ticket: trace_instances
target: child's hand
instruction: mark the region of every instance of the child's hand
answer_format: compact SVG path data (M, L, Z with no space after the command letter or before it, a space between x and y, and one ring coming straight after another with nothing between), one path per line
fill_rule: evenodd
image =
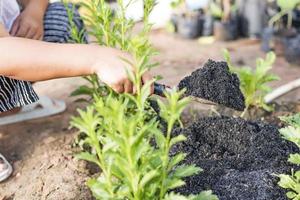
M94 72L97 73L101 81L102 81L112 88L115 92L120 93L134 93L136 92L132 82L129 80L127 72L130 71L134 71L132 67L125 63L121 58L124 58L129 60L132 58L126 54L122 53L118 51L112 50L114 52L109 56L107 56L107 59L96 63L94 67ZM143 84L147 82L152 80L152 76L150 74L146 73L142 76L142 80ZM151 93L153 93L153 87L151 87Z
M43 20L44 12L41 11L37 6L33 4L29 4L23 11L15 20L10 33L12 36L28 38L29 39L42 40L43 38L44 33Z

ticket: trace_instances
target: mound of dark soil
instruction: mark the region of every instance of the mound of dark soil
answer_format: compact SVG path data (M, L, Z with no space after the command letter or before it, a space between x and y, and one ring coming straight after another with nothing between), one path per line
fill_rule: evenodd
M226 62L217 62L210 60L203 67L195 71L189 76L185 78L179 83L178 87L181 89L186 88L186 95L193 96L206 99L240 111L244 110L245 106L245 100L243 95L240 89L240 82L236 74L232 74L229 70L229 68Z
M246 121L240 118L218 117L210 117L201 119L187 128L183 129L176 129L174 134L182 133L188 138L186 142L180 144L173 149L173 153L180 151L188 153L186 163L194 163L204 169L203 173L192 177L186 180L187 184L185 187L180 189L180 192L188 194L195 193L207 189L211 189L219 196L220 200L285 200L285 192L276 185L278 180L274 174L284 173L289 173L291 167L287 162L288 155L293 152L297 152L297 148L291 143L287 142L281 138L277 128L271 125Z

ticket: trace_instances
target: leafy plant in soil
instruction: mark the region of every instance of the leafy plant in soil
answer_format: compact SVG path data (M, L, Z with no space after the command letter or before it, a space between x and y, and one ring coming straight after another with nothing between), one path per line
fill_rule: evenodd
M272 68L273 63L275 62L276 56L272 51L267 54L265 59L259 58L256 61L256 68L254 69L247 67L243 67L239 68L232 65L230 56L229 52L225 49L224 54L225 59L229 66L231 70L237 74L241 82L240 86L245 98L246 107L244 111L241 116L244 117L247 112L249 108L253 107L258 108L262 108L267 111L272 111L272 106L266 104L264 100L265 95L269 93L271 89L267 84L274 81L279 80L279 77L269 72Z
M184 185L183 179L203 171L194 165L181 164L186 154L179 152L170 157L170 148L186 139L183 135L172 136L172 131L175 124L180 123L180 114L189 102L189 98L181 98L183 91L178 92L174 90L166 94L167 104L158 100L161 116L166 122L166 133L161 130L159 118L149 111L148 101L150 93L150 86L153 81L143 85L141 80L143 74L154 66L149 59L155 53L148 41L148 34L151 29L148 19L149 15L155 4L155 0L144 0L144 15L143 19L144 25L142 31L136 35L132 31L134 25L133 21L125 19L126 6L122 0L118 0L119 9L115 14L104 0L92 0L83 2L84 7L90 11L90 15L84 18L90 26L91 33L97 40L98 44L121 49L132 54L133 61L123 60L134 67L135 73L127 73L136 88L136 95L124 94L116 94L106 86L100 84L95 76L86 79L92 83L92 87L80 88L79 93L92 95L93 101L85 110L79 110L79 116L72 119L71 125L79 130L85 137L82 142L90 147L91 151L84 151L76 157L94 163L103 171L98 177L90 179L87 183L96 199L119 200L176 200L215 200L219 199L209 191L204 191L197 195L182 195L171 191Z
M296 171L292 170L291 175L284 174L280 174L279 176L280 180L278 183L279 186L287 190L286 196L290 199L295 200L299 200L300 198L300 170ZM283 117L280 119L288 124L288 126L287 127L280 129L280 133L284 139L293 143L299 148L300 148L300 113L296 114L296 115L288 117ZM300 162L300 156L299 152L294 154L290 154L289 157L288 161L292 164L297 165L299 168Z

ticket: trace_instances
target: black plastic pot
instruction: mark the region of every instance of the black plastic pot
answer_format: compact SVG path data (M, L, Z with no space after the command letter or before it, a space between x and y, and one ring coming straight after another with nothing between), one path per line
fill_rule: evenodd
M272 50L275 52L276 56L282 56L284 55L285 43L285 39L287 36L287 32L281 31L277 31L272 28L272 27L268 27L263 30L262 39L262 50L263 50L267 52Z
M204 21L202 35L205 36L209 36L213 35L214 27L214 21L215 21L213 17L210 15L205 15L204 17Z
M273 48L271 43L273 39L274 33L274 29L271 27L267 27L265 28L264 28L262 32L261 43L261 48L264 52L268 52L272 50L272 48Z
M183 14L185 15L177 16L177 31L179 35L185 38L192 39L199 37L201 35L203 28L204 20L202 16L198 14L191 15L187 15Z
M234 40L238 38L238 25L236 20L232 20L227 22L215 21L214 24L214 35L215 39L221 41L225 41Z
M293 18L292 16L293 23L293 27L296 27L298 30L300 27L300 10L294 10L293 13Z
M298 33L296 36L292 37L287 37L283 39L284 49L284 56L287 61L292 64L299 65L300 65L300 36Z
M273 50L277 56L284 56L290 62L294 63L296 62L292 60L297 60L297 57L293 57L299 54L296 52L298 51L299 41L299 34L298 34L296 29L283 29L275 31L272 27L268 27L264 29L262 36L262 50L266 52Z

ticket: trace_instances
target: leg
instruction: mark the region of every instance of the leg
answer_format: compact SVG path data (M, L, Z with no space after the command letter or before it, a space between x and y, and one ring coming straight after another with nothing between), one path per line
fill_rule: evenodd
M48 42L63 43L70 43L74 42L74 41L71 34L71 22L70 24L68 13L66 8L64 4L59 2L57 2L49 5L44 18L44 38L43 40ZM77 7L72 4L68 4L68 9L73 12L72 15L72 24L76 27L79 32L83 30L84 30L84 25L78 12ZM85 33L84 32L83 39L83 43L87 43L87 37Z
M5 112L11 110L30 104L38 100L38 97L34 91L30 83L26 81L21 81L12 79L2 76L0 76L0 114Z

